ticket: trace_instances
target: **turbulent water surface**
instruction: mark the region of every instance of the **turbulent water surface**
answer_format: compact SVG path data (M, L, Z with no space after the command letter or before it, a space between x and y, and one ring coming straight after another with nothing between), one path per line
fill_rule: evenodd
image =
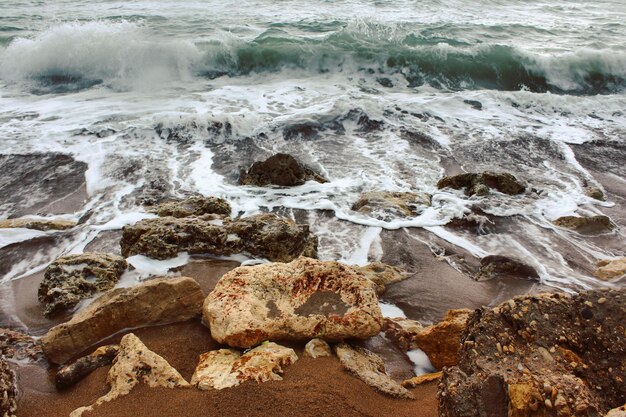
M155 196L177 197L197 192L228 198L239 215L275 209L309 223L320 239L320 258L359 263L382 257L386 230L399 230L445 259L444 242L467 258L499 253L519 258L536 268L544 285L566 289L597 286L591 274L595 260L624 255L624 236L619 229L608 234L587 236L557 228L550 222L562 215L609 214L619 224L624 214L615 208L616 199L624 199L626 167L626 2L618 1L523 1L506 0L456 1L276 1L54 0L5 0L0 3L0 137L3 154L69 154L75 161L63 169L85 173L87 202L64 216L82 220L78 229L2 267L4 282L32 275L62 253L79 252L101 236L146 216L142 205ZM239 170L278 151L289 152L323 172L330 183L310 183L290 189L245 187L236 185ZM527 194L513 197L494 192L489 198L466 197L461 191L438 190L435 183L445 174L486 169L511 172L531 185ZM375 218L350 210L361 192L375 190L428 192L433 195L431 207L415 218ZM3 185L12 183L12 197L0 202L0 217L56 212L33 208L43 184L27 180L31 172L46 171L47 158L4 163ZM443 226L466 213L478 205L493 222L481 233ZM51 237L49 233L3 230L0 239L3 246L26 239ZM588 186L599 187L609 194L606 203L586 196ZM47 193L67 195L67 189L49 189ZM447 260L462 271L459 257Z

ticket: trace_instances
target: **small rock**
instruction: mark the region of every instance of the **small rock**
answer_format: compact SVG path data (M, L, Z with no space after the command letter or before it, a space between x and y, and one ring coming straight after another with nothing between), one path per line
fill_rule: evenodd
M586 190L586 195L597 200L601 201L605 201L605 197L603 192L600 188L596 187L587 187Z
M100 367L110 365L118 354L119 349L119 345L106 345L98 348L91 354L81 358L71 364L65 366L58 371L55 378L55 384L58 389L63 389L71 386L77 383L96 369Z
M132 332L122 337L119 348L119 352L109 372L107 380L111 388L107 394L97 399L92 405L74 410L69 417L80 417L84 412L93 410L93 408L105 402L111 401L128 394L138 383L144 383L151 387L180 388L186 388L191 386L165 359L148 349Z
M228 216L231 214L231 206L227 201L221 198L213 197L196 196L183 200L171 201L162 203L148 211L156 214L161 217L165 217L169 216L179 218L194 216L201 216L207 214L214 214Z
M466 104L468 104L473 108L477 110L482 110L482 103L476 100L464 100L463 102Z
M11 359L20 361L25 359L36 362L43 358L43 354L40 341L30 336L14 330L2 328L0 328L0 355L6 359Z
M623 276L626 272L626 257L611 260L607 259L598 261L596 265L598 267L594 274L597 278L604 280L611 280Z
M329 182L324 177L317 173L312 169L303 164L291 155L282 153L279 153L274 155L262 162L255 162L247 172L242 171L238 182L242 185L246 185L265 186L269 185L288 186L295 186L302 185L307 181L311 180L323 183Z
M325 357L332 356L332 352L330 347L328 343L322 339L314 338L305 345L304 352L304 356L312 358Z
M54 230L65 230L76 226L77 222L72 220L39 219L23 217L25 218L21 218L9 219L0 221L0 228L25 228L43 231Z
M502 275L522 278L535 279L539 279L539 275L534 268L518 260L506 256L496 255L490 255L481 259L480 268L475 278L477 281L490 280Z
M608 216L601 215L586 217L572 216L563 216L553 221L554 224L560 227L575 230L580 233L588 234L599 233L613 230L615 226Z
M457 189L465 188L468 196L478 193L485 196L489 189L493 188L505 194L513 195L522 194L525 190L525 186L516 179L513 175L506 173L497 173L487 171L480 173L467 173L451 176L444 177L436 184L439 189L447 187Z
M67 255L57 259L46 268L44 278L39 287L38 294L39 301L44 304L44 315L50 316L60 311L68 310L76 306L82 299L91 298L94 294L113 288L128 266L124 258L112 254L90 253Z
M391 379L385 372L384 364L381 358L368 350L361 347L354 347L342 343L336 346L336 353L341 363L345 369L373 388L383 393L394 397L406 399L414 399L413 394L396 382Z
M414 388L421 384L429 382L439 380L441 377L442 373L440 370L439 372L423 374L406 380L402 382L402 386L406 388Z
M424 211L431 203L431 195L423 193L401 192L377 191L362 193L358 201L352 205L352 209L372 216L382 220L390 220L393 216L410 217L415 217Z

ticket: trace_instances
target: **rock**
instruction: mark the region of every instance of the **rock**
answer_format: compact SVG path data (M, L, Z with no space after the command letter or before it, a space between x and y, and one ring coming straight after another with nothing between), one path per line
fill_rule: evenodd
M594 199L601 201L605 201L605 197L604 193L600 188L596 187L587 187L586 190L586 195Z
M525 190L525 186L516 179L513 175L506 173L497 173L486 171L481 173L467 173L444 177L436 184L439 189L448 187L455 189L465 188L467 196L478 195L487 195L489 191L492 187L505 194L513 195L522 194Z
M563 216L553 221L554 224L560 227L575 230L580 233L588 234L599 233L613 230L615 226L612 222L609 217L602 215L595 216L586 217L572 216Z
M408 217L413 217L418 215L431 205L431 197L429 194L405 192L374 191L361 194L358 201L352 206L352 210L371 215L379 219L388 220L395 216Z
M94 294L113 288L128 266L124 258L113 254L86 253L74 255L67 255L57 259L48 266L45 272L44 278L39 287L38 294L39 301L44 304L44 315L50 316L60 311L71 309L79 303L81 299L91 298Z
M21 361L23 360L38 361L44 356L41 348L41 343L36 339L30 336L14 330L2 328L0 328L0 356L9 359Z
M621 258L611 260L607 259L598 261L596 265L598 267L594 274L597 278L604 280L610 280L614 278L617 278L626 274L626 256Z
M196 317L200 313L204 295L194 279L186 277L153 279L129 288L118 288L105 293L67 322L54 327L41 339L44 353L50 362L59 364L64 362L103 339L125 329L183 321Z
M626 403L625 405L613 409L608 412L604 417L626 417Z
M291 155L280 153L274 155L262 162L256 161L247 172L242 171L238 182L242 185L246 185L265 186L269 185L288 186L295 186L302 185L307 181L313 180L322 183L327 183L326 179L309 167L303 164Z
M65 366L58 371L55 378L55 384L58 389L63 389L72 386L99 367L110 365L118 354L119 349L119 345L106 345L98 348L92 353L79 359L71 364Z
M327 357L332 356L332 352L330 347L327 342L322 339L314 338L308 342L305 346L304 351L304 356L309 357L314 359L320 357Z
M510 257L498 255L490 255L481 259L480 268L475 278L477 281L481 281L493 279L499 276L509 276L532 279L539 279L539 275L535 269L535 268Z
M123 235L120 243L122 254L126 257L138 254L142 254L155 259L164 259L175 257L178 252L186 251L193 254L229 255L243 252L255 256L263 257L273 261L288 262L301 255L315 257L317 250L317 239L309 230L308 225L297 224L291 220L272 214L261 214L233 220L211 215L181 218L168 217L145 219L135 224L123 227Z
M15 374L13 372L9 367L5 359L0 356L0 416L5 417L15 417L15 412L17 408L17 390Z
M107 381L111 388L107 394L97 399L92 405L74 410L69 417L80 417L84 412L93 410L96 406L128 394L138 383L144 383L151 387L180 388L187 388L191 386L165 359L148 349L132 332L122 337L119 348L119 352L107 376Z
M438 372L425 374L414 377L403 381L401 385L406 388L414 388L424 383L435 381L440 379L442 375L441 371Z
M460 338L472 310L461 309L457 310L449 310L441 322L431 326L424 327L418 322L406 319L385 319L385 335L392 340L401 348L405 350L412 350L418 348L425 352L435 369L441 369L445 366L452 366L457 364L457 356L460 346Z
M328 341L337 341L347 338L368 338L379 333L383 321L373 283L356 270L336 262L316 260L302 257L286 264L276 263L239 267L225 274L207 298L203 307L204 318L209 325L213 338L220 343L235 347L252 347L266 340L307 340L318 337Z
M379 296L384 292L387 286L404 280L408 277L408 274L403 270L401 268L389 265L379 262L373 262L369 264L361 267L355 266L351 267L353 268L362 274L371 281L377 285L376 291Z
M473 108L477 110L482 110L482 103L476 100L464 100L463 102L466 104L470 105Z
M194 216L199 216L207 214L214 214L226 216L230 216L231 212L231 206L226 200L215 197L195 196L187 199L165 202L153 207L148 211L156 214L161 217L173 217L180 218Z
M22 217L24 218L19 218L3 220L0 221L0 228L25 228L43 231L54 230L65 230L76 226L77 222L72 220L61 220L37 218L32 218Z
M294 350L290 348L284 347L272 342L267 342L241 355L233 349L223 349L207 352L200 356L199 363L190 382L201 390L216 389L222 389L236 386L246 381L254 381L260 383L272 380L282 380L283 367L288 366L295 362L298 358Z
M389 377L385 372L384 364L381 358L377 355L362 347L353 347L341 342L335 349L338 357L343 367L348 371L376 390L388 395L399 398L408 399L414 399L413 394Z
M624 401L626 342L624 326L626 322L626 289L586 291L573 295L559 293L522 296L503 303L492 309L485 308L475 311L471 316L462 337L457 366L445 368L439 388L439 412L441 417L501 416L600 416Z

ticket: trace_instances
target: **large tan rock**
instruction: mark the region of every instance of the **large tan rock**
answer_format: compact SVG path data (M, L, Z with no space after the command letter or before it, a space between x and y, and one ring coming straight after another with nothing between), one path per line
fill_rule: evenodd
M401 385L393 380L386 374L384 364L380 357L367 349L360 347L353 347L344 343L342 343L336 346L336 353L343 367L348 371L376 390L388 395L395 397L407 399L414 399L414 395Z
M64 362L103 339L125 329L187 320L196 316L200 313L204 296L198 284L192 278L182 277L178 278L162 278L150 280L133 287L116 289L107 292L77 314L69 321L53 328L42 338L43 350L49 361L60 364Z
M133 225L125 226L120 244L122 254L127 257L138 254L142 254L155 259L165 259L173 257L184 251L195 254L229 255L240 253L246 253L279 262L288 262L301 255L315 257L317 250L317 239L309 230L308 225L297 224L293 221L273 214L266 213L242 218L232 219L215 215L194 216L181 218L163 217L143 220Z
M274 380L282 380L283 367L288 366L295 362L298 358L294 350L271 342L267 342L241 355L238 351L231 349L223 349L207 352L200 356L199 363L190 382L201 390L213 389L222 389L236 386L246 381L255 381L259 383Z
M461 334L465 329L472 310L461 309L457 310L449 310L441 322L431 326L424 327L418 322L406 319L385 319L385 330L387 337L394 341L399 347L405 350L410 350L418 348L424 351L435 368L441 369L445 366L451 366L456 365L458 352L460 348L460 340Z
M74 410L69 417L80 417L84 413L105 402L111 401L128 394L138 383L144 383L151 387L180 388L187 388L191 386L164 358L149 350L134 334L130 333L121 338L119 351L107 376L107 381L110 386L110 391L95 401L92 405Z
M623 276L626 272L626 257L610 260L601 260L597 262L597 269L594 274L598 278L604 280L609 280Z
M16 218L12 219L0 220L0 228L25 228L43 231L54 230L65 230L76 226L77 222L73 220L50 219L40 218L33 218L23 217L21 218Z
M406 192L374 191L361 194L358 200L353 204L352 209L372 216L384 220L386 220L394 216L409 217L413 217L420 214L426 208L430 206L431 202L431 196L426 194Z
M60 311L69 310L78 304L82 299L89 298L97 293L113 288L128 266L124 258L114 254L96 253L85 253L63 256L57 259L46 268L44 278L38 289L38 300L45 305L44 315L50 316Z
M212 336L216 341L235 347L252 347L266 340L308 340L317 336L331 342L348 338L367 338L378 334L382 327L383 320L378 303L375 284L353 268L331 261L322 261L302 257L288 264L275 263L237 268L225 274L206 299L203 308L204 317L210 328Z

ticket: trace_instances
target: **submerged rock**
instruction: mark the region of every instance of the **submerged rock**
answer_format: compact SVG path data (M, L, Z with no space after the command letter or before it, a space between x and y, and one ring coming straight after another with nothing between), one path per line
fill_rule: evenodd
M383 321L375 289L375 284L353 268L331 261L321 261L303 257L286 264L277 263L239 267L225 274L207 298L203 307L204 318L209 325L212 336L216 341L235 347L252 347L266 340L307 340L317 337L330 341L337 341L346 338L367 338L380 333Z
M241 355L234 349L223 349L207 352L200 356L198 365L191 380L191 384L196 386L201 390L230 388L241 384L246 381L254 381L260 383L272 380L282 380L283 367L293 364L298 358L294 350L271 342L267 342Z
M375 191L361 194L358 201L352 205L352 209L372 216L384 220L388 220L391 216L412 217L418 215L431 205L431 196L423 193Z
M418 322L407 319L397 318L385 320L385 335L404 350L420 349L425 352L435 369L441 369L445 366L451 366L456 365L461 335L465 329L471 310L460 309L458 310L449 310L442 320L435 325L424 327Z
M408 399L414 399L413 394L389 377L385 372L385 367L383 361L379 356L364 348L360 347L353 347L344 343L342 343L336 346L336 353L343 367L348 371L376 390L388 395L399 398Z
M109 291L97 299L67 322L54 327L41 339L44 353L50 362L59 364L64 362L103 339L125 329L187 320L199 315L204 297L198 284L190 277L152 279L130 288L120 288Z
M601 201L605 201L605 197L604 193L600 188L596 187L587 187L586 190L586 195L594 199Z
M77 305L82 299L89 298L95 294L113 288L128 266L124 258L112 254L90 253L67 255L57 259L48 266L45 272L44 278L38 289L38 300L45 305L44 315L49 316L61 311L70 309Z
M119 350L119 345L106 345L98 348L93 352L62 368L58 371L55 377L55 384L58 389L63 389L71 386L77 383L96 369L100 367L110 365L118 354Z
M482 196L487 195L492 188L493 188L504 194L515 195L523 193L526 187L512 175L508 173L498 173L486 171L481 173L465 173L452 176L447 176L441 179L437 184L438 189L449 187L455 189L465 188L466 195L470 196L475 195Z
M626 357L626 340L624 336L626 319L626 290L595 290L574 295L562 294L544 294L518 297L503 303L495 308L476 310L468 320L467 329L463 334L458 366L445 368L439 390L439 414L443 417L508 416L599 416L624 403L626 372L624 361Z
M539 279L539 275L535 269L535 268L515 259L506 256L496 255L490 255L481 259L480 268L475 278L476 280L480 281L493 279L499 276L510 276L522 278Z
M0 356L1 356L7 359L12 359L20 361L26 359L32 361L37 361L43 357L43 353L41 347L41 343L36 339L31 336L25 334L11 329L0 328Z
M560 227L575 230L581 233L599 233L613 230L615 226L608 216L600 215L595 216L586 217L572 216L563 216L553 221L554 224Z
M179 200L164 202L151 209L148 211L156 214L161 217L165 217L169 216L179 218L194 216L201 216L207 214L214 214L228 216L231 214L231 206L226 200L215 197L194 196L184 200Z
M9 219L0 221L0 228L25 228L43 231L54 230L65 230L76 226L77 222L72 220L42 219L24 217L22 218Z
M180 252L186 251L193 254L203 253L217 255L229 255L239 253L245 253L266 258L272 261L288 262L301 255L315 257L317 250L317 239L309 230L308 225L297 224L291 220L272 214L261 214L232 220L210 215L180 218L166 217L143 220L135 224L123 227L123 235L120 243L122 254L127 257L137 254L142 254L155 259L165 259L174 257Z
M304 356L312 358L325 357L332 356L332 352L330 347L328 343L322 339L314 338L305 345L304 352Z
M15 417L15 412L17 409L17 396L18 392L17 388L15 375L8 365L4 358L0 355L0 415L3 417Z
M107 377L107 381L110 386L110 391L105 395L97 399L92 405L74 410L69 417L80 417L86 412L101 404L128 394L138 383L144 383L151 387L180 388L187 388L191 386L165 359L148 349L132 332L122 337L117 355Z
M463 101L464 103L469 105L473 108L477 110L482 110L482 104L481 102L476 100L471 100L467 99Z
M325 178L309 167L303 164L291 155L282 153L279 153L274 155L262 162L257 161L251 166L247 172L242 171L238 182L242 185L247 185L264 186L268 185L289 186L295 186L302 185L307 181L313 180L322 183L328 182Z
M607 259L598 261L596 265L598 267L594 274L597 278L604 280L610 280L614 278L617 278L626 274L626 257L610 260Z

